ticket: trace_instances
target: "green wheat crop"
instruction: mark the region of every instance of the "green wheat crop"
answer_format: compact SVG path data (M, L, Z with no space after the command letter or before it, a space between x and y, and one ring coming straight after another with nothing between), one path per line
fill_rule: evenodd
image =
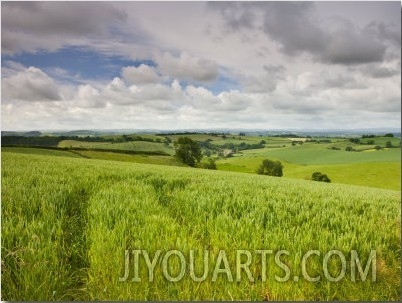
M1 196L2 248L2 300L260 300L400 300L400 192L389 190L270 177L256 175L168 166L22 154L2 152L2 192ZM343 252L348 261L346 278L338 282L325 281L310 282L303 279L278 282L273 276L283 276L284 272L269 259L267 281L262 282L260 262L253 262L249 267L255 279L252 283L244 275L240 282L229 282L223 274L213 283L209 277L203 282L194 282L187 273L178 283L165 280L159 262L155 268L153 282L148 281L148 270L142 258L139 266L140 282L119 281L123 275L125 250L147 250L151 256L158 250L165 252L175 249L187 256L192 249L199 253L206 249L211 253L210 272L214 267L219 250L227 251L230 266L235 264L236 250L288 250L291 254L283 259L291 270L291 276L300 275L301 256L309 250L320 250L322 255L313 257L308 269L312 276L318 273L325 253L333 249ZM376 250L377 279L352 282L350 278L349 258L351 250L356 250L364 263L371 250ZM173 260L170 269L173 275L178 273L177 260ZM202 264L196 263L196 272L202 272ZM334 264L333 271L337 270L339 264Z

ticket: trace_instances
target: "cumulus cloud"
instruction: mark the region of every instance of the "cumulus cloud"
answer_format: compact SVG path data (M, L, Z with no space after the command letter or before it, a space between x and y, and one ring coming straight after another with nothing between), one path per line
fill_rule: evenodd
M9 100L36 101L54 101L61 100L58 87L54 80L41 70L34 67L30 67L20 71L13 75L3 78L2 79L2 99L6 101Z
M319 113L325 115L329 115L332 119L336 119L340 118L342 112L348 111L354 114L356 120L361 120L365 113L371 112L376 113L391 113L393 117L400 116L400 87L397 81L390 81L387 79L372 79L360 76L352 77L339 74L332 75L324 71L318 73L306 72L294 77L289 77L286 82L280 83L278 89L269 98L269 102L277 109L282 109L289 112L306 114L307 116L313 113Z
M182 52L178 57L173 56L170 52L165 52L155 57L158 65L159 70L164 74L173 78L177 78L185 80L197 81L202 82L208 82L212 81L216 79L218 75L218 67L216 63L210 60L203 58L192 56L186 52Z
M141 64L141 65L137 67L131 66L123 67L122 70L122 75L124 79L128 82L132 84L139 84L137 85L145 84L156 83L158 82L160 77L159 76L154 68L144 64Z
M76 101L76 106L84 108L97 108L104 107L105 103L100 99L100 94L99 90L88 84L84 85L79 85L77 95L75 99Z
M284 79L285 75L286 68L281 65L263 65L263 73L258 74L254 74L246 76L240 76L241 82L244 83L245 91L251 93L258 93L271 92L275 90L278 82Z
M363 89L367 87L366 85L357 81L355 77L346 74L346 75L339 73L329 73L326 71L322 71L317 73L309 72L305 72L298 75L296 80L295 87L296 89L305 94L313 94L320 91L328 89L344 89L342 90L351 89Z
M171 112L184 104L186 99L185 94L178 80L174 80L170 85L160 84L159 83L143 85L142 86L132 85L127 86L123 80L116 76L114 79L105 85L100 86L100 90L90 85L83 85L79 86L78 91L75 97L74 102L75 106L81 108L100 108L104 107L111 108L115 107L138 108L144 108L146 114L156 111L167 112Z
M185 91L191 101L191 103L192 107L197 108L205 108L209 109L211 106L215 106L220 103L219 98L212 93L212 92L203 87L196 87L192 85L188 85L190 86L187 86Z
M221 102L217 107L217 109L228 113L235 112L246 110L248 107L252 107L253 101L253 97L249 95L236 90L235 91L223 92L218 95L218 97L221 101Z

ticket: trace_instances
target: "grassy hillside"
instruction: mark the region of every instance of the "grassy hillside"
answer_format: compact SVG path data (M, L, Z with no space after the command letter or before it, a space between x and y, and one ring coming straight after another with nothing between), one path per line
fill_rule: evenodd
M167 166L22 154L7 151L2 154L2 300L263 300L400 300L400 192L385 190L254 175ZM187 273L180 282L170 282L164 278L160 261L156 265L153 282L148 281L148 271L143 258L139 267L140 282L125 281L119 282L124 273L125 249L144 249L153 257L157 250L167 251L175 249L188 256L191 249L201 253L205 249L210 252L209 274L205 282L194 282ZM226 250L229 266L235 278L236 251L240 250L286 250L290 253L280 258L291 270L291 280L279 283L274 276L285 277L285 271L276 265L272 255L267 262L267 281L263 281L261 274L261 260L253 260L249 268L256 281L250 282L243 271L240 282L229 282L226 274L219 274L215 283L210 280L220 250ZM371 250L376 250L376 282L368 280L352 282L350 278L350 250L356 250L364 265ZM347 261L345 278L338 282L325 280L322 269L324 255L333 248L343 252ZM319 250L321 255L310 258L307 265L310 276L322 276L319 282L308 282L301 274L301 256L311 249ZM177 275L179 264L177 258L172 258L169 269L173 275ZM335 276L341 265L335 257L331 265L331 274ZM202 262L196 264L197 275L202 276ZM294 276L301 277L297 282Z

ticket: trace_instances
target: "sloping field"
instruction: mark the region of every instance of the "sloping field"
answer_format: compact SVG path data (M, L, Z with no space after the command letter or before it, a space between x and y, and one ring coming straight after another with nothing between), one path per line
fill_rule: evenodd
M8 152L26 154L38 155L49 156L69 157L78 158L83 157L79 155L70 151L58 150L49 149L43 148L36 148L16 147L3 147L1 148L2 152Z
M287 162L306 165L307 164L345 164L352 163L375 162L396 162L401 160L401 148L392 148L369 152L350 152L342 150L334 150L328 149L328 145L325 145L309 143L301 146L294 146L283 148L269 149L253 150L243 151L244 157L253 157L257 156L277 158Z
M170 148L162 143L158 143L142 141L136 141L119 143L103 142L91 142L71 140L64 140L59 143L58 147L77 148L99 149L106 150L122 150L126 151L147 152L160 152L172 155L175 152Z
M401 157L401 148L393 148L378 150L374 150L359 152L349 152L342 150L332 150L327 148L327 145L309 143L301 146L291 146L283 148L254 150L246 150L232 158L222 159L217 161L217 169L222 170L241 172L255 173L262 161L267 158L281 161L284 166L283 175L287 177L302 179L306 179L310 178L313 172L318 171L328 174L332 182L399 190L401 189Z
M181 166L185 166L184 164L174 157L167 156L153 155L139 155L125 154L103 151L94 151L90 150L86 151L84 150L75 151L76 153L86 158L103 160L128 162L139 163L153 164L164 165Z
M109 142L90 142L74 140L61 140L63 141L59 142L58 147L65 148L78 148L76 147L83 148L101 148L104 146L111 145L111 143Z
M290 178L306 179L310 179L313 172L324 172L331 178L331 182L336 183L341 183L355 185L375 187L380 188L397 190L401 190L401 162L369 162L367 163L337 164L329 165L295 165L287 171L286 176Z
M318 171L327 174L330 178L332 183L339 183L388 189L397 190L401 190L401 162L374 162L360 163L338 164L321 164L303 165L285 162L281 159L271 158L269 159L280 160L284 166L283 171L284 177L294 178L307 180L311 178L311 174ZM235 157L228 159L217 161L217 169L236 172L255 173L261 162L268 157Z
M217 171L109 161L53 157L2 152L2 300L9 300L285 300L400 300L400 191L395 191ZM248 272L242 267L237 281L237 250L248 250L252 256ZM352 250L356 251L363 266L369 264L365 278L360 275L353 281ZM195 271L198 278L208 273L203 281L196 283L189 272L189 256L192 250L196 253ZM321 277L317 282L310 282L304 274L302 257L310 250L317 250L321 254L311 256L305 266L309 277ZM183 268L177 253L169 259L163 256L172 249L181 252L187 262ZM273 254L268 256L265 271L258 250L272 250ZM156 256L151 282L145 254L152 260ZM131 251L128 279L124 279L126 271L126 250ZM345 255L345 277L340 276L342 264L339 254ZM339 253L326 264L325 258L332 249ZM209 253L206 272L202 262L204 249ZM134 252L141 249L139 262L135 262ZM375 262L368 262L371 251L375 251ZM179 277L184 267L183 276L175 282L165 277ZM327 279L328 272L333 277L342 277L336 282ZM227 263L219 261L223 249ZM289 252L275 259L276 254L282 250ZM323 270L325 263L329 269Z
M397 137L376 137L372 138L366 138L360 139L360 141L366 143L369 141L374 141L373 145L378 145L385 146L386 144L386 142L392 142L390 143L394 146L400 146L401 139Z

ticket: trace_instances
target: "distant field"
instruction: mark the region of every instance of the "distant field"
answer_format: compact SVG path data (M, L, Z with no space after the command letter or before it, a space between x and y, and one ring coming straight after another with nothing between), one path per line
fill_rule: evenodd
M169 138L173 141L177 140L179 137L183 137L183 136L191 138L192 140L199 141L205 141L209 139L212 140L222 140L222 138L217 136L214 136L206 134L182 134L178 135L164 135Z
M285 173L287 177L292 178L304 179L311 178L312 173L317 171L322 172L328 175L333 183L340 183L374 187L388 189L401 190L401 162L371 162L369 163L335 164L336 165L313 165L303 166L305 165L294 166L288 169Z
M62 140L58 145L58 147L65 148L72 148L76 147L85 148L102 148L107 145L111 145L111 143L109 142L90 142L74 140Z
M401 189L401 162L381 162L341 164L319 165L304 165L281 162L284 165L283 172L285 178L310 179L313 172L319 171L328 175L333 183L340 183L389 189L397 190ZM241 161L217 161L217 169L236 172L256 173L258 167L264 158L246 158Z
M246 174L168 166L19 153L9 149L2 151L2 189L1 193L2 221L1 253L2 263L2 299L8 301L64 300L248 300L375 301L400 300L401 267L400 191L385 190L363 187ZM142 258L139 267L140 282L132 282L133 267L127 282L118 282L124 271L125 250L146 249L152 257L158 249L163 253L177 249L187 257L191 249L200 255L205 249L211 253L208 275L204 282L193 282L186 267L183 279L178 282L170 282L164 278L160 261L156 266L152 283L148 279L148 270ZM261 260L253 255L250 271L255 280L251 283L243 270L240 282L229 282L226 274L219 274L214 283L211 277L220 250L226 250L230 270L236 280L236 250L278 250L286 250L290 255L282 255L281 260L290 269L290 279L285 282L278 282L274 276L284 277L286 272L274 262L274 255L267 257L267 280L263 281L261 274ZM346 256L346 276L336 283L325 279L322 267L324 255L335 248ZM350 250L356 250L364 267L371 249L376 251L376 281L371 281L373 266L364 282L358 277L354 283L351 279ZM302 256L311 249L320 250L321 256L312 256L307 263L308 274L321 277L320 282L309 282L302 276ZM330 264L331 273L336 276L342 266L336 256ZM172 275L177 275L180 265L176 257L168 262ZM196 272L200 277L203 269L197 254Z
M139 133L131 134L128 133L127 135L132 136L140 136L142 138L150 139L154 140L158 139L162 140L166 137L164 136L158 136L151 134L143 134ZM105 138L112 139L117 139L122 138L122 134L117 134L119 135L106 135L102 136Z
M3 147L1 148L2 152L8 152L26 154L38 155L51 156L67 157L78 158L83 157L79 155L70 151L55 150L49 149L34 148L14 147Z
M104 151L87 151L79 150L81 151L76 151L76 153L85 157L92 159L106 160L113 161L131 162L136 163L143 163L163 165L182 166L184 164L173 157L168 156L148 155L135 155L115 153Z
M361 139L359 140L363 143L367 143L369 141L374 141L374 145L378 145L385 146L386 142L390 141L392 145L396 146L400 146L401 139L400 138L392 137L375 137L373 138L367 138Z
M301 164L344 164L351 163L374 162L395 162L401 160L401 148L396 148L384 149L371 152L348 152L344 150L335 150L329 149L327 144L322 144L306 143L302 145L291 146L284 148L271 149L247 150L242 152L245 158L248 157L270 157L283 160L287 162ZM235 161L239 158L229 159L227 161Z
M245 150L231 158L221 159L216 161L217 169L238 172L256 173L258 167L265 158L281 161L284 166L283 173L285 177L303 179L310 178L313 172L318 171L325 173L329 176L332 182L399 190L401 189L401 148L396 148L355 152L348 152L344 150L335 150L329 149L333 144L304 143L303 145L289 146L282 148L267 148L256 150Z
M138 163L144 163L161 165L182 166L184 165L175 158L170 156L148 155L142 155L128 154L116 153L105 151L79 150L77 151L73 150L69 151L46 149L35 148L9 147L3 147L1 152L8 152L26 154L49 156L69 157L78 158L98 159L101 160L116 161Z
M247 150L230 158L216 160L217 170L240 172L255 173L262 160L267 158L281 161L284 166L284 178L308 179L314 171L320 171L327 174L333 183L340 183L399 190L401 189L401 182L400 149L396 148L358 152L347 152L343 149L339 150L328 149L335 144L349 144L342 141L338 142L321 144L309 143L293 146L289 144L285 147L274 148L268 147L263 149ZM62 146L70 146L90 148L102 148L106 151L79 150L75 151L61 151L48 149L28 148L16 148L4 147L2 151L11 151L19 153L24 153L73 157L83 157L95 159L164 165L183 166L178 160L169 156L145 155L131 155L108 152L108 149L124 149L152 151L162 151L158 149L162 146L164 152L172 154L173 150L161 143L144 142L108 143L99 145L87 142L64 140ZM282 138L275 139L265 138L266 142L276 144L284 142Z
M227 138L226 139L218 138L218 140L214 140L212 143L219 146L230 143L232 143L236 145L243 143L250 144L257 144L264 139L260 137L252 137L242 136L243 137L235 136L235 138L231 137L233 136L227 136Z
M64 140L59 143L58 147L77 148L99 149L110 150L122 150L142 152L163 152L171 155L175 153L171 148L162 143L149 142L143 141L135 141L119 143L103 142L90 142L70 140Z

